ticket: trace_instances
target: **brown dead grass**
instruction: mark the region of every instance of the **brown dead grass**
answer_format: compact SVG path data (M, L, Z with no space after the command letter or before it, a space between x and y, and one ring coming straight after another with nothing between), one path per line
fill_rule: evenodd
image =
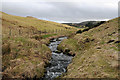
M51 57L51 52L49 48L45 45L49 43L49 39L50 37L68 35L73 34L76 30L77 29L70 26L65 25L53 22L42 20L36 19L38 18L28 17L22 17L10 15L6 14L6 13L0 12L1 13L2 13L2 37L3 35L2 42L3 40L2 47L3 47L2 52L3 50L3 55L2 59L3 61L2 65L3 71L3 78L33 78L35 77L40 78L44 75L45 69L45 67Z
M77 43L78 48L76 52L75 51L76 56L73 58L72 63L68 66L67 70L68 69L67 73L64 74L63 73L62 78L118 78L118 59L118 43L114 43L117 41L118 41L118 18L111 20L101 25L86 32L81 33L83 34L78 34L67 40L65 40L61 43L59 47L64 51L65 48L64 47L62 48L63 45L70 46L72 44L74 44L74 47ZM74 41L74 43L71 42L71 44L67 44L67 42L71 41L72 38ZM67 48L73 51L73 54L75 49L74 48L67 47ZM112 40L114 40L113 42L107 43Z

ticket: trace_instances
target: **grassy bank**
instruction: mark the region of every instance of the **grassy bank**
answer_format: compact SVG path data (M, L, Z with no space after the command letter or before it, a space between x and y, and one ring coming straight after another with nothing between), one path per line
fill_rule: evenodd
M35 78L35 77L39 78L43 76L45 71L45 67L51 57L51 52L49 48L45 45L49 43L49 39L55 37L69 35L74 34L77 29L70 26L65 25L53 22L42 20L36 19L38 18L28 17L22 17L10 15L2 12L0 12L2 15L2 37L3 35L2 42L3 40L2 46L2 50L3 58L2 56L3 64L2 62L3 76L5 78Z
M43 76L44 74L44 68L46 64L47 62L48 64L48 62L51 57L51 52L49 48L44 44L43 44L40 46L41 43L39 41L32 39L28 39L21 37L17 37L15 38L3 39L3 60L2 58L3 62L3 69L2 67L4 74L3 76L9 78L34 78L36 76L38 78Z
M75 54L75 56L72 61L72 62L67 68L67 73L64 74L60 77L63 78L118 78L118 70L119 72L118 66L119 68L118 59L118 46L120 41L118 39L118 18L108 21L101 25L95 28L91 29L88 31L84 32L80 34L76 34L76 35L70 38L63 41L58 47L58 49L63 51L68 54Z

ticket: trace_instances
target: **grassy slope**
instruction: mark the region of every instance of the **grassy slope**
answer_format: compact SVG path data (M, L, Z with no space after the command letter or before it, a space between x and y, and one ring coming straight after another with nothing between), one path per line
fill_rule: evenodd
M5 19L5 21L10 23L8 24L13 24L19 26L28 27L32 26L38 29L38 30L42 30L46 29L47 30L60 29L64 29L66 27L72 28L72 27L65 25L53 22L49 21L42 20L32 17L22 17L10 15L7 14L2 12L2 14L3 18L2 16L3 22Z
M7 14L2 12L2 16L3 24L4 27L3 28L3 33L6 34L8 34L8 31L10 30L6 29L4 31L4 28L7 28L5 27L9 28L8 27L13 29L14 33L14 34L18 34L18 29L20 28L23 33L25 32L29 32L29 34L33 33L33 29L35 31L39 31L46 32L44 31L51 32L52 34L57 31L57 36L58 34L62 35L61 34L65 35L66 34L71 33L71 31L75 31L76 29L76 28L62 24L57 23L49 21L42 20L36 19L38 18L28 17L22 17L10 15ZM15 28L16 30L16 31L14 30ZM70 29L65 29L68 28Z
M118 38L118 18L111 20L103 24L98 27L92 29L88 31L81 33L83 34L78 34L74 36L69 39L64 40L59 46L58 49L62 50L64 51L69 49L70 50L69 54L75 54L75 56L72 61L72 62L67 68L68 70L66 74L62 75L62 78L106 78L104 77L114 78L118 77L118 42L117 44ZM113 39L113 43L112 41Z
M24 78L26 77L31 78L35 77L35 76L39 78L43 76L45 71L44 68L46 64L47 63L51 57L51 52L50 50L45 44L49 42L49 37L64 35L69 35L73 33L76 29L69 26L53 22L41 20L35 18L29 17L21 17L17 16L9 15L5 13L1 12L2 14L2 31L3 39L2 37L3 43L2 42L3 64L2 66L3 70L3 75L4 77L13 78ZM46 30L47 31L51 31L51 33L41 34L41 36L39 32L40 30L42 31ZM64 30L61 32L53 33L52 30L60 30L60 29ZM65 30L67 29L65 27L71 28L69 30ZM20 33L19 31L20 29Z

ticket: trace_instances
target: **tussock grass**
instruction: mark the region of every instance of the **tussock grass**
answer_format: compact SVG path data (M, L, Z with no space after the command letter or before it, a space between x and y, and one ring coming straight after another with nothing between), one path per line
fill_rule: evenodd
M48 44L49 40L50 37L68 35L74 34L77 29L73 27L57 23L49 21L41 20L31 17L25 17L15 16L0 12L1 13L2 13L2 28L3 44L2 42L3 50L3 58L2 56L3 62L3 66L2 64L3 72L3 77L12 78L33 78L35 77L40 78L44 75L45 69L46 64L47 64L51 57L51 53L50 49L45 45Z
M118 61L118 44L120 43L116 43L114 42L119 41L118 38L118 18L108 21L101 25L95 28L91 29L88 31L84 32L81 34L77 34L72 37L71 38L64 41L60 44L59 48L64 51L65 49L65 47L72 51L74 54L75 52L75 57L73 58L72 63L66 68L68 69L67 73L62 75L61 78L118 78L118 66L119 68ZM107 42L111 40L115 40L114 41L109 43ZM75 46L78 48L70 47L70 45ZM71 54L70 51L69 54Z

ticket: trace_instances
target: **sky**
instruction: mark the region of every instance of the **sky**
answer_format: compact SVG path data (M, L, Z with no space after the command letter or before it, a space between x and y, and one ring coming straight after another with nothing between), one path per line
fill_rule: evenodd
M2 0L2 11L6 13L18 16L24 16L22 17L31 16L41 19L51 21L62 23L76 23L85 21L89 21L107 20L112 19L118 17L118 4L119 0Z

